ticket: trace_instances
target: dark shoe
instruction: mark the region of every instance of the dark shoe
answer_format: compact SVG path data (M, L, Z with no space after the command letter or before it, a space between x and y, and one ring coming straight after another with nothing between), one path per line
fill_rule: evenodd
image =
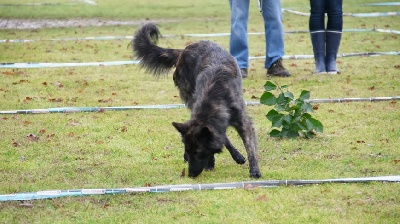
M247 68L241 68L240 70L242 78L247 78L248 70Z
M270 76L289 77L290 75L290 73L286 70L282 64L282 58L281 58L274 62L270 68L268 68L267 73Z

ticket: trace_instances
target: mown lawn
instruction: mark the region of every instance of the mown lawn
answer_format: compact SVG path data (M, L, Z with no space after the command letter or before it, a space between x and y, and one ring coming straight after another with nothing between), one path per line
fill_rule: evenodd
M236 165L226 150L217 156L216 170L204 172L196 179L181 176L183 168L188 169L182 158L183 149L180 137L170 122L187 120L191 114L186 108L176 109L149 109L120 111L38 114L0 114L0 194L6 194L58 189L117 188L180 184L217 183L248 181L248 165ZM367 184L333 184L290 187L204 191L67 197L47 200L0 202L0 223L7 223L297 223L397 223L400 218L400 185L396 183L371 183ZM265 106L248 106L248 111L255 124L259 144L260 168L264 179L319 179L400 175L400 115L398 101L327 103L314 104L315 112L313 116L324 124L324 132L313 139L270 139L271 123L264 117L271 108ZM61 107L96 107L171 104L181 103L170 74L160 78L153 77L134 65L115 66L43 68L31 69L0 69L0 110L22 110ZM229 33L229 4L224 1L190 1L176 0L162 2L111 0L96 1L97 6L76 1L58 0L59 5L33 6L0 6L0 20L24 19L35 21L42 19L91 19L126 21L158 20L162 34L175 36L161 39L159 44L164 47L183 48L188 44L203 39L215 41L228 49L229 37L190 37L183 34ZM46 40L53 39L132 35L139 25L119 26L0 30L0 39L28 39L37 41L22 43L0 43L0 63L76 62L133 61L129 39L107 40ZM293 75L289 78L273 78L276 83L290 85L289 90L297 95L304 89L311 91L311 98L400 96L400 65L398 55L369 57L343 57L338 59L338 65L342 72L338 75L312 75L313 59L284 60L284 64ZM399 34L372 31L357 32L345 31L339 54L369 52L399 52ZM249 76L243 83L245 101L258 101L263 92L263 86L267 79L263 59L251 60ZM373 29L400 30L399 17L355 17L345 16L344 29ZM285 34L286 55L311 55L312 50L308 32ZM372 1L359 0L344 2L344 11L350 13L400 11L398 6L382 7L362 6ZM308 17L284 12L285 31L308 31ZM251 1L250 32L263 32L262 20L255 1ZM265 45L263 35L250 35L250 56L263 56ZM309 10L307 1L287 0L282 3L284 8L305 12ZM232 128L228 134L240 151L245 152L239 137ZM0 0L0 4L16 4L14 1ZM23 0L17 3L44 2Z

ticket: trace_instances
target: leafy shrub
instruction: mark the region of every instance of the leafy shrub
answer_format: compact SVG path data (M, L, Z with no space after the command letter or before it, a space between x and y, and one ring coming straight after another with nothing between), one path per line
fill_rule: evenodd
M318 132L323 133L323 126L321 122L316 119L312 118L311 113L313 112L313 108L310 103L306 102L310 97L310 92L306 90L302 90L299 98L295 99L293 93L288 91L288 85L278 86L268 80L264 86L265 90L260 99L260 103L269 106L274 106L274 108L269 111L266 116L272 123L272 129L270 133L270 137L294 138L298 137L311 138ZM275 91L279 93L277 98L271 91Z

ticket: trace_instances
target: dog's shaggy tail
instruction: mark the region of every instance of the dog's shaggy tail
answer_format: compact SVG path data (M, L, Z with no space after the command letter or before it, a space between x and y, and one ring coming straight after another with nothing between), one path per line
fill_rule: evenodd
M160 35L161 35L156 25L151 23L148 23L143 26L136 32L132 41L132 46L134 55L140 60L140 66L146 69L146 71L150 72L156 75L164 74L169 72L171 68L175 66L180 54L181 54L182 50L172 49L168 49L157 46L156 44Z

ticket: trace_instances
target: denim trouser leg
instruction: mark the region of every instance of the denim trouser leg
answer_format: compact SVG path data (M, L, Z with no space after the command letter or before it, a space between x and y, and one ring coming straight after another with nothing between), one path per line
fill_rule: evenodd
M327 31L333 31L340 32L342 31L343 23L343 17L342 4L342 0L331 0L326 3L327 4L327 8L326 11L328 16L327 27Z
M269 68L275 61L284 56L284 30L282 22L281 0L262 0L262 15L264 19L265 28L266 48L266 55L265 68Z
M249 11L249 0L229 0L231 12L231 25L230 48L230 52L232 56L236 59L240 68L249 68L249 53L248 46L247 27Z
M325 0L310 0L310 6L311 6L309 22L309 28L310 32L318 31L322 31L325 30Z
M343 13L342 8L342 0L310 0L310 7L311 5L309 24L309 28L310 32L315 31L325 30L325 13L327 13L328 17L327 25L326 29L332 31L342 31L343 21L342 17Z

